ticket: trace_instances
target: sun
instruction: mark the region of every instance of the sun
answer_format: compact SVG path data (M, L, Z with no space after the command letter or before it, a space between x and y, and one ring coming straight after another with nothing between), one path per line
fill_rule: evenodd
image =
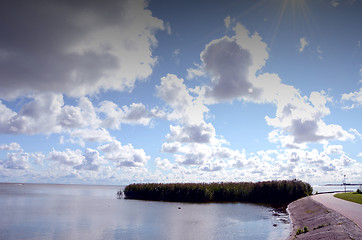
M312 32L311 27L312 15L307 2L305 1L307 0L283 0L280 5L281 5L280 8L275 25L273 28L273 31L271 41L271 45L272 45L280 29L280 26L283 21L285 21L285 15L288 13L290 16L291 14L292 22L291 24L294 24L295 27L303 28L308 32ZM300 25L299 26L295 26L296 25ZM290 20L289 18L288 21Z

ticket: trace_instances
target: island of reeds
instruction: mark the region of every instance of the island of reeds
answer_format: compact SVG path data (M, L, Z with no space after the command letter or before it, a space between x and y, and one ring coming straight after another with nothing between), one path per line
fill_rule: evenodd
M130 184L124 189L125 199L131 199L161 201L182 202L244 202L261 203L282 204L286 204L298 199L312 194L313 189L310 184L297 180L280 180L280 181L246 182L203 183L166 183L168 184L156 183Z

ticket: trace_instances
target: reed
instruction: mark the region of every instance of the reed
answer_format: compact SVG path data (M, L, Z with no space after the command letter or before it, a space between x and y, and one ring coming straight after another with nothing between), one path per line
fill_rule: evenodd
M251 182L232 182L210 183L166 183L168 184L156 183L130 184L124 189L125 199L153 200L158 201L185 202L248 202L261 203L284 204L289 203L295 200L312 194L313 189L310 184L297 180L281 180L279 181L266 181L253 183Z

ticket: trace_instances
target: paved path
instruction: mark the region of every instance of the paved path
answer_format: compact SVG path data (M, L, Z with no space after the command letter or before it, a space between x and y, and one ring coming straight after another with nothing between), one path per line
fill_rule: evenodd
M321 194L313 195L312 197L315 201L319 202L328 208L332 209L350 219L351 220L355 223L362 229L362 205L357 203L352 202L340 199L333 196L336 193L331 193L327 194Z

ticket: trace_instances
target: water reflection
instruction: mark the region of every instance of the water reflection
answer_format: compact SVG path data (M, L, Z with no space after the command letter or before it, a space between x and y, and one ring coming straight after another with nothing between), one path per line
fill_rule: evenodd
M46 185L28 184L21 186L13 184L0 184L0 211L3 215L0 219L0 239L150 239L246 239L276 239L285 239L289 232L289 223L283 223L280 216L273 216L271 208L252 204L230 203L216 204L218 203L196 204L159 202L117 199L116 194L120 187L114 186Z

